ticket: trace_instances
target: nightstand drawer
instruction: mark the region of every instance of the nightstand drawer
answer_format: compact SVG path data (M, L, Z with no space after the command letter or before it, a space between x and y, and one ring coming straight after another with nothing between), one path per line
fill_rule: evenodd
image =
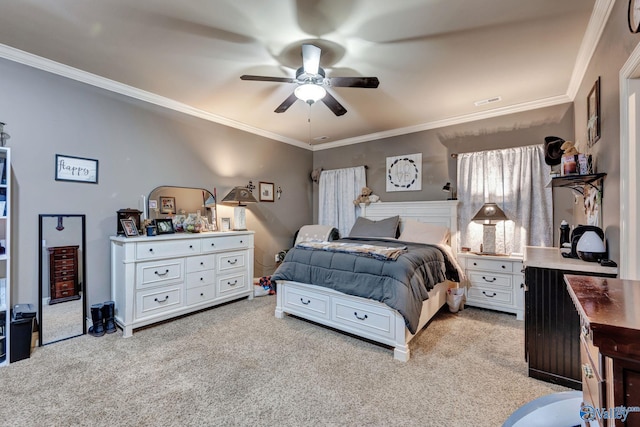
M485 287L489 287L494 288L494 287L512 289L512 276L508 275L503 275L490 272L467 271L469 272L467 274L472 286L477 285Z
M487 304L494 304L513 305L513 293L510 289L504 290L493 288L475 286L471 286L467 292L467 302L481 302Z
M510 273L513 272L513 267L514 263L509 261L498 260L487 258L474 258L472 259L467 259L466 266L467 269L472 270L494 271L499 272L506 272Z

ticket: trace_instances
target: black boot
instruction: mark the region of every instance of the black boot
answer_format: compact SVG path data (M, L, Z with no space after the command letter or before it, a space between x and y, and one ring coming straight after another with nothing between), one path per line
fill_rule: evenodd
M102 311L102 315L104 323L104 327L106 331L109 335L111 333L115 333L117 329L114 320L114 308L115 304L114 301L108 301L103 304Z
M102 337L105 333L103 323L103 312L102 314L103 304L101 303L91 305L91 314L93 326L89 327L89 334L95 337Z

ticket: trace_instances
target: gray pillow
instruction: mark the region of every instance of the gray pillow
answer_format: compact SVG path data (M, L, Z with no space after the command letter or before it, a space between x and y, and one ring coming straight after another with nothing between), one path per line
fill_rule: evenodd
M399 221L399 216L394 216L389 218L383 219L378 221L374 221L363 217L358 217L348 236L350 237L369 237L392 238L396 239Z

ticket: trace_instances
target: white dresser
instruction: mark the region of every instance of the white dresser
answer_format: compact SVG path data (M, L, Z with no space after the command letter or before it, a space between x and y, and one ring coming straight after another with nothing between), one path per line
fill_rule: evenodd
M524 320L524 285L523 262L522 257L510 256L498 256L480 255L469 253L460 253L457 258L465 272L467 280L466 287L466 301L467 305L512 313L516 314L518 320Z
M111 296L115 303L115 320L123 330L123 337L132 336L133 329L244 297L253 298L253 286L254 236L252 231L233 231L235 232L180 233L146 237L111 237Z

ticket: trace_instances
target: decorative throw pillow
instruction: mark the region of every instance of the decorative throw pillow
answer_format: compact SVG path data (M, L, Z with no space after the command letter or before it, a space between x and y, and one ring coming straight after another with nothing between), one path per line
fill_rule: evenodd
M358 217L348 236L350 237L360 237L383 238L396 238L399 220L399 216L394 216L389 218L383 219L378 221L374 221L363 217Z
M403 228L398 240L409 242L429 244L447 244L450 236L450 231L448 227L440 225L424 223L411 219L403 220Z

